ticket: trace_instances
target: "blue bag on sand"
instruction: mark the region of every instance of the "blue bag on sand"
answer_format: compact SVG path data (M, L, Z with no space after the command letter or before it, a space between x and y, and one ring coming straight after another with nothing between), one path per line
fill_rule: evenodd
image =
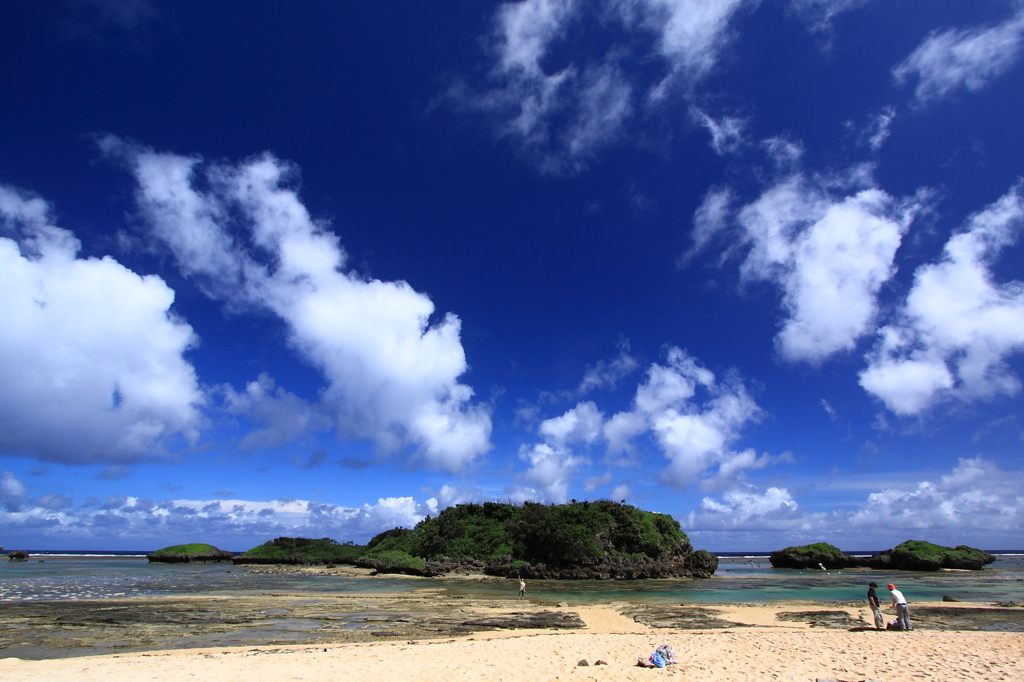
M656 652L650 655L650 660L653 664L659 668L664 668L666 665L665 661L659 653Z

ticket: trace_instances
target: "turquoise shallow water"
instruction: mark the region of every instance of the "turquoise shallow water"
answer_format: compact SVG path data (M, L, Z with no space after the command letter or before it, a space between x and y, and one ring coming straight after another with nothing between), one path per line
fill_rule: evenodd
M972 602L1024 601L1024 553L1006 553L983 571L927 573L874 571L863 569L823 572L771 568L766 556L722 557L716 577L706 580L594 581L529 581L527 595L531 601L544 603L569 602L580 604L614 601L687 603L765 603L783 600L850 601L863 599L869 582L881 584L884 598L886 583L895 582L911 602L938 601L945 595ZM249 594L263 592L300 592L364 594L426 591L488 598L515 595L517 581L492 581L390 578L377 579L289 574L257 574L224 564L190 565L149 564L143 556L90 556L35 553L30 561L14 563L0 559L0 601L14 601L204 594Z

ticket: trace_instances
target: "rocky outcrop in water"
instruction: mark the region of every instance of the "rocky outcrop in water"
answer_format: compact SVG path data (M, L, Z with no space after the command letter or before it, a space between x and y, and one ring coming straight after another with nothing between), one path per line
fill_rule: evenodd
M822 565L828 570L859 567L883 570L936 571L943 569L981 570L984 566L995 561L995 557L986 552L963 545L952 548L937 545L923 541L908 540L896 547L868 557L859 557L846 554L834 546L826 543L790 547L772 552L770 560L774 568L815 569Z
M11 550L8 554L9 561L27 561L29 558L29 552L22 550Z

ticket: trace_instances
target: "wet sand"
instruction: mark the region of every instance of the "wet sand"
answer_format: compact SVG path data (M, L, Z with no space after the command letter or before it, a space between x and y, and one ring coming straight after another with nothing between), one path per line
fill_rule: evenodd
M162 636L185 629L195 632L177 640L194 648L40 660L0 659L0 676L21 680L200 679L220 681L349 679L354 682L399 678L404 682L459 682L482 679L509 682L560 680L647 680L665 676L682 681L814 680L820 677L845 680L1024 680L1024 633L936 628L942 619L928 613L928 609L943 609L947 620L962 612L964 628L987 627L971 613L989 610L1016 628L1024 623L1024 608L939 603L916 606L911 616L919 615L914 633L876 631L864 624L862 606L795 602L758 606L644 606L625 604L553 608L534 604L451 598L390 596L377 604L380 620L346 621L352 629L320 632L318 643L222 647L201 644L207 628L246 630L243 614L262 604L292 609L285 614L254 614L263 618L329 620L327 609L342 609L346 600L313 595L262 595L228 605L210 600L190 600L195 623L172 622ZM680 664L661 670L640 669L634 663L664 643L673 645ZM157 606L181 621L184 605L174 607L165 600L120 632L127 639L148 627L155 637ZM541 626L551 613L561 619L559 627L506 627L515 619ZM74 638L88 638L87 630L102 630L102 614L81 626ZM427 636L407 637L405 628L439 627ZM2 631L19 630L5 607ZM473 631L457 633L444 629L462 627ZM228 623L234 613L242 622Z

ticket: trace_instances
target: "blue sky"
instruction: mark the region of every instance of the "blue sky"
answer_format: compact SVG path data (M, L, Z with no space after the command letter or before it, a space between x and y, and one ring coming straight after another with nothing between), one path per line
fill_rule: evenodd
M826 540L845 549L883 549L909 538L998 549L1023 547L1024 199L1024 4L1015 1L747 0L524 0L502 3L315 3L73 0L51 3L7 2L0 8L0 543L9 547L130 550L200 540L238 551L283 534L359 541L465 501L614 499L675 516L699 548L736 552Z

